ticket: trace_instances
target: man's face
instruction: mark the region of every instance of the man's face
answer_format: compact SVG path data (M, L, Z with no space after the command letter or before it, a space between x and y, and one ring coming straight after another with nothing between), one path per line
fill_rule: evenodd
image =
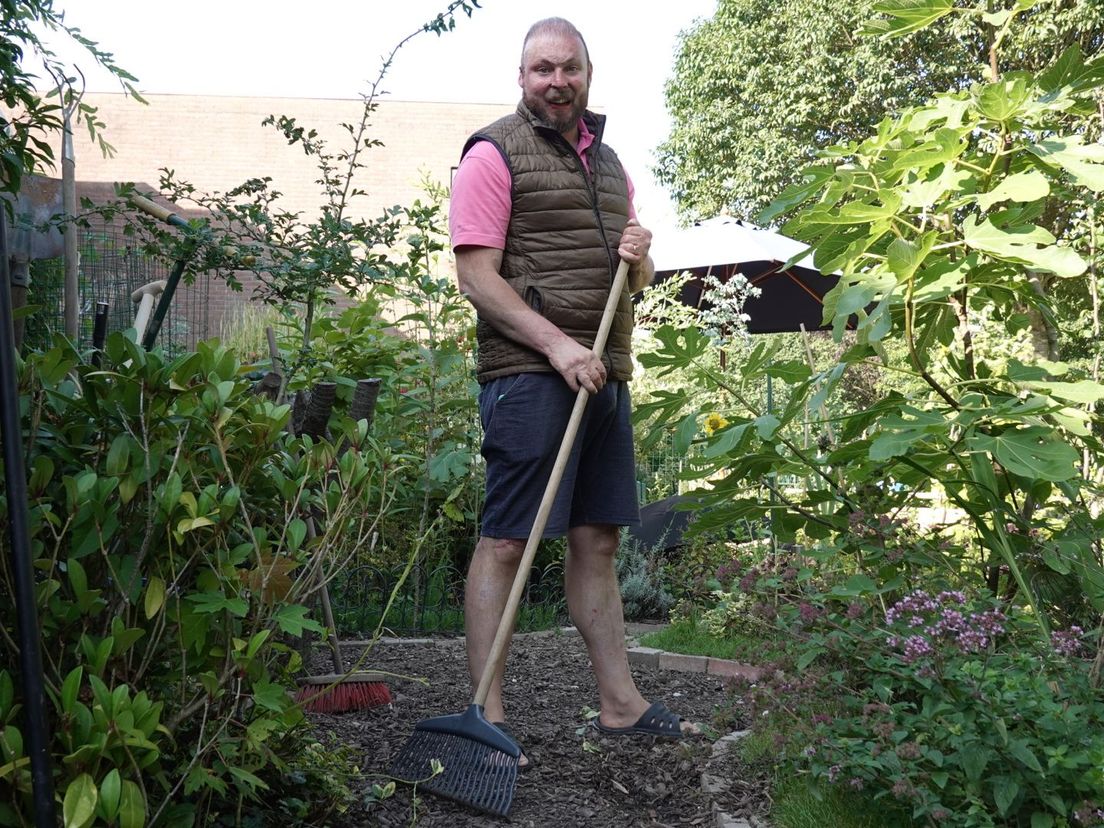
M523 91L523 101L532 112L562 134L573 134L579 120L587 106L591 69L582 42L576 37L549 33L539 33L530 39L525 48L520 69L519 84Z

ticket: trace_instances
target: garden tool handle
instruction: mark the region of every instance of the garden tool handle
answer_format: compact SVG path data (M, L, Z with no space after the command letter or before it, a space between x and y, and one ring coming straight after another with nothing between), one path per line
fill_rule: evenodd
M156 203L145 197L135 194L131 194L127 198L134 207L163 222L190 232L193 228L188 221L172 210ZM256 262L256 257L249 254L243 256L239 249L232 245L224 245L217 248L222 255L233 260L239 260L240 264L250 267Z
M136 194L130 194L128 199L133 205L142 211L165 223L185 228L189 227L187 222L175 212L144 197Z
M546 525L590 395L586 388L580 387L532 528L525 547L494 639L482 672L473 703L481 706L485 705L495 675L504 659L523 591ZM622 259L616 273L591 352L601 359L617 307L620 301L628 275L629 263Z

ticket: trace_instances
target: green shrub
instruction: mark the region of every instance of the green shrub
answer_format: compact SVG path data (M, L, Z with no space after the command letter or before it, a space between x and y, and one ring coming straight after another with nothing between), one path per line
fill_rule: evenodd
M615 565L621 593L625 618L629 620L650 620L666 618L675 601L663 580L663 570L655 552L642 549L639 543L628 539L625 534L615 560Z
M198 351L169 362L119 334L109 337L102 369L93 369L65 344L27 359L22 376L32 550L49 703L53 705L51 755L61 800L95 810L104 821L133 826L156 819L165 825L190 824L241 800L258 802L274 780L284 778L298 748L301 717L286 688L302 663L292 644L305 630L320 631L304 604L312 585L350 557L371 531L377 514L364 504L387 500L387 465L396 462L351 425L342 435L356 448L339 455L333 444L292 440L284 433L289 410L253 395L234 356L221 346L201 344ZM0 671L0 748L6 784L0 790L0 824L29 820L31 782L19 730L20 698L7 671ZM0 665L17 663L12 638L0 635ZM0 628L13 629L16 622L11 601L0 605ZM4 531L0 575L11 583L10 553ZM302 516L309 512L323 529L313 538ZM330 793L304 787L307 798Z
M383 279L358 304L315 322L308 369L293 381L291 388L307 386L319 376L381 378L373 435L406 461L394 477L394 499L387 509L374 562L391 565L405 560L406 553L441 514L434 535L423 543L421 561L427 570L444 563L463 568L476 541L476 524L482 501L483 484L479 453L482 434L478 418L476 382L471 357L475 347L474 310L458 289L451 274L442 273L439 258L443 248L441 205L417 203L401 212L407 253L390 265ZM353 381L338 390L344 402L352 398Z

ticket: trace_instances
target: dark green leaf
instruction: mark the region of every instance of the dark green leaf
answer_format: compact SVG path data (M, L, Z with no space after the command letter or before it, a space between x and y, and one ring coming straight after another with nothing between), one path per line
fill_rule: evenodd
M1039 478L1054 481L1070 480L1077 472L1076 466L1080 459L1077 451L1050 429L1039 426L1030 426L1022 429L1009 429L996 436L976 435L969 441L972 449L988 453L1009 471L1030 479Z

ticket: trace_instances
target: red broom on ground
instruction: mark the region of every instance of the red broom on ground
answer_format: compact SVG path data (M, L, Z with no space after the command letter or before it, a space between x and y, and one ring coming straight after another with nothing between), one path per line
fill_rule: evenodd
M346 672L340 644L335 632L335 623L327 584L322 582L320 592L320 599L328 634L333 670L330 674L306 677L300 680L301 686L296 695L296 701L305 711L319 713L337 713L371 708L391 704L392 698L388 685L384 683L385 675L379 672L361 671ZM314 521L309 515L307 521L309 536L314 537Z
M372 708L392 704L392 696L388 685L380 681L381 675L372 673L353 673L347 676L343 675L316 676L305 679L296 694L295 701L304 711L316 713L339 713Z

